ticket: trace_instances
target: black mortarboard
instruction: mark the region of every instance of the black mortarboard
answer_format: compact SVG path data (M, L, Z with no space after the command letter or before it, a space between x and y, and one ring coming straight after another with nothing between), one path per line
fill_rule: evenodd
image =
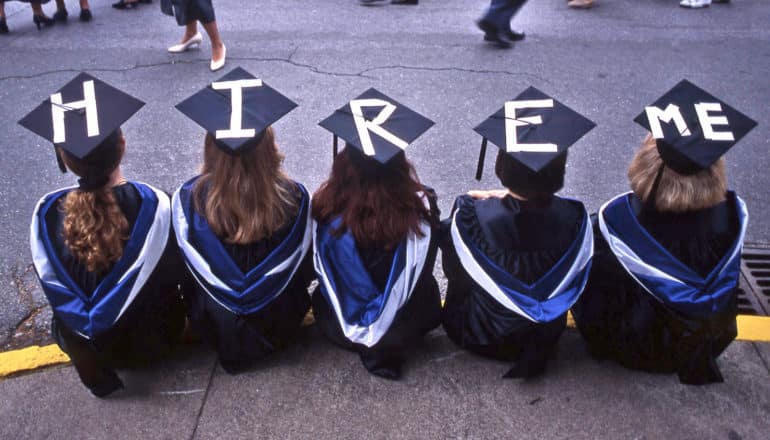
M217 145L227 153L237 154L247 147L256 145L261 139L265 129L295 108L298 105L245 70L238 67L177 105L177 109L202 127L215 138Z
M555 159L566 152L568 148L594 127L594 123L568 107L533 87L529 87L514 99L505 103L502 108L473 129L483 137L476 177L479 181L482 175L487 139L533 171L537 173Z
M19 124L41 136L77 158L82 159L94 150L106 139L114 134L120 127L127 120L143 106L143 102L86 73L80 73L55 93L51 95L21 120ZM59 165L65 172L63 165L60 160Z
M339 109L318 124L334 134L334 150L335 156L337 151L337 137L342 138L349 145L361 151L366 156L374 159L384 165L435 124L430 120L373 88L370 88L362 94Z
M670 168L682 174L691 174L709 167L715 162L752 129L758 123L687 80L683 80L639 114L634 121L650 131L656 140L661 157Z

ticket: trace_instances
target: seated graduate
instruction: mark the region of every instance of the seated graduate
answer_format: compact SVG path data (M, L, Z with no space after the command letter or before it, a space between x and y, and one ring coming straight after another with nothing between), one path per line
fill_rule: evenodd
M496 175L507 189L502 191L475 191L457 198L449 219L443 221L441 243L443 268L448 284L443 312L443 325L449 337L460 346L481 355L515 362L504 377L531 377L542 373L566 325L566 314L583 290L590 270L593 245L593 234L588 213L582 202L553 195L563 187L568 147L594 127L592 122L536 89L529 88L475 129L484 137L477 178L481 177L487 138L500 147L495 164ZM506 124L520 122L520 129L506 130ZM537 146L545 143L554 145L546 149ZM532 108L532 102L548 103Z
M626 367L654 372L677 372L681 383L700 384L723 381L716 359L736 336L736 294L740 273L741 250L748 216L745 204L734 192L727 190L725 163L720 157L755 125L753 121L687 81L683 81L639 115L636 121L652 132L645 140L631 163L628 174L632 191L613 198L599 210L596 223L597 239L593 268L585 292L573 309L575 320L593 356L613 359Z
M54 143L60 168L65 173L67 168L80 177L78 186L57 190L43 197L35 208L31 225L31 251L36 272L53 312L52 336L62 350L69 355L83 383L96 396L103 397L124 386L114 369L145 365L165 354L179 338L184 324L184 309L178 286L182 263L170 232L170 201L165 193L149 185L124 179L120 165L127 144L119 126L142 107L143 103L89 75L81 73L22 120L20 124Z
M202 173L184 183L173 196L172 214L177 241L194 281L190 289L184 289L192 329L217 350L222 367L230 374L252 367L258 361L288 345L297 333L310 306L309 285L314 278L310 248L312 242L310 214L310 197L304 186L288 177L281 167L283 157L277 147L271 125L297 105L241 68L237 68L178 105L178 109L206 129Z
M407 350L414 347L423 335L440 324L440 294L437 283L432 273L438 247L437 232L439 213L434 192L420 183L413 167L406 159L404 149L434 123L372 88L319 124L335 134L335 156L330 177L313 196L314 242L314 262L320 285L312 297L315 319L322 332L335 344L358 352L365 368L373 374L390 379L398 379ZM348 142L343 151L336 155L337 134Z

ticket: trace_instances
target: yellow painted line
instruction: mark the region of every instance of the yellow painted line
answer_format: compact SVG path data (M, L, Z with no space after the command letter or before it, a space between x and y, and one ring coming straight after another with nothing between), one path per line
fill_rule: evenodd
M0 352L0 378L24 372L32 371L44 367L68 363L71 359L55 344L44 346L33 346L18 350L4 352ZM737 319L738 329L737 341L770 342L770 317L745 315L738 315ZM570 311L567 316L567 327L575 328L575 321ZM312 325L312 314L309 313L302 325Z
M33 346L22 349L0 353L0 378L22 372L35 370L39 368L66 363L71 360L66 354L62 352L56 344L44 346Z

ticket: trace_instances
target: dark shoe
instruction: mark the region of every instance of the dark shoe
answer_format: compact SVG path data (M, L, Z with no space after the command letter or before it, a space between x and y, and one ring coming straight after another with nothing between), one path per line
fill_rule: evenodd
M419 0L391 0L391 4L400 5L417 5L419 2Z
M152 0L139 0L140 3L147 4L151 4L152 2Z
M68 11L65 9L59 9L61 10L57 10L53 16L53 19L58 22L65 23L67 22L68 18Z
M7 25L5 17L1 18L0 19L0 34L7 34L9 33L9 29Z
M33 22L36 26L39 31L41 27L41 26L48 27L49 27L55 24L55 20L51 18L44 15L33 15Z
M504 33L505 37L509 39L511 41L521 41L521 40L525 39L525 33L521 32L514 31L509 29Z
M113 8L122 10L127 9L132 9L136 7L138 3L138 1L137 0L129 2L122 0L112 4Z
M365 6L370 6L375 5L382 4L387 0L359 0L359 4Z
M499 48L510 48L511 44L507 41L500 38L498 30L496 26L492 23L486 20L481 20L477 21L477 26L485 33L484 37L484 41L492 42L496 44Z
M82 9L79 16L79 20L82 22L89 22L91 21L93 17L91 12L90 9Z

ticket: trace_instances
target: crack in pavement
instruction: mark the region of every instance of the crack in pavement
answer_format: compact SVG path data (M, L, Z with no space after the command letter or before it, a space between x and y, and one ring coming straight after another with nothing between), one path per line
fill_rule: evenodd
M537 79L550 84L548 79L529 72L515 72L506 70L474 69L454 66L434 67L428 66L396 65L384 65L367 68L358 72L346 72L325 70L311 64L295 61L294 57L301 46L296 45L287 57L229 57L230 60L241 61L270 62L280 62L289 64L293 66L306 69L313 73L327 76L340 77L357 77L371 79L380 79L377 77L366 74L380 70L392 70L396 69L431 72L458 72L474 74L497 74L520 77L525 76ZM208 63L209 59L198 59L189 60L171 60L162 62L143 64L136 64L132 66L116 68L57 69L45 71L27 75L10 75L0 77L0 82L12 80L21 80L34 79L49 75L63 73L78 73L82 71L95 72L107 72L122 73L140 69L144 69L181 64L191 64Z

